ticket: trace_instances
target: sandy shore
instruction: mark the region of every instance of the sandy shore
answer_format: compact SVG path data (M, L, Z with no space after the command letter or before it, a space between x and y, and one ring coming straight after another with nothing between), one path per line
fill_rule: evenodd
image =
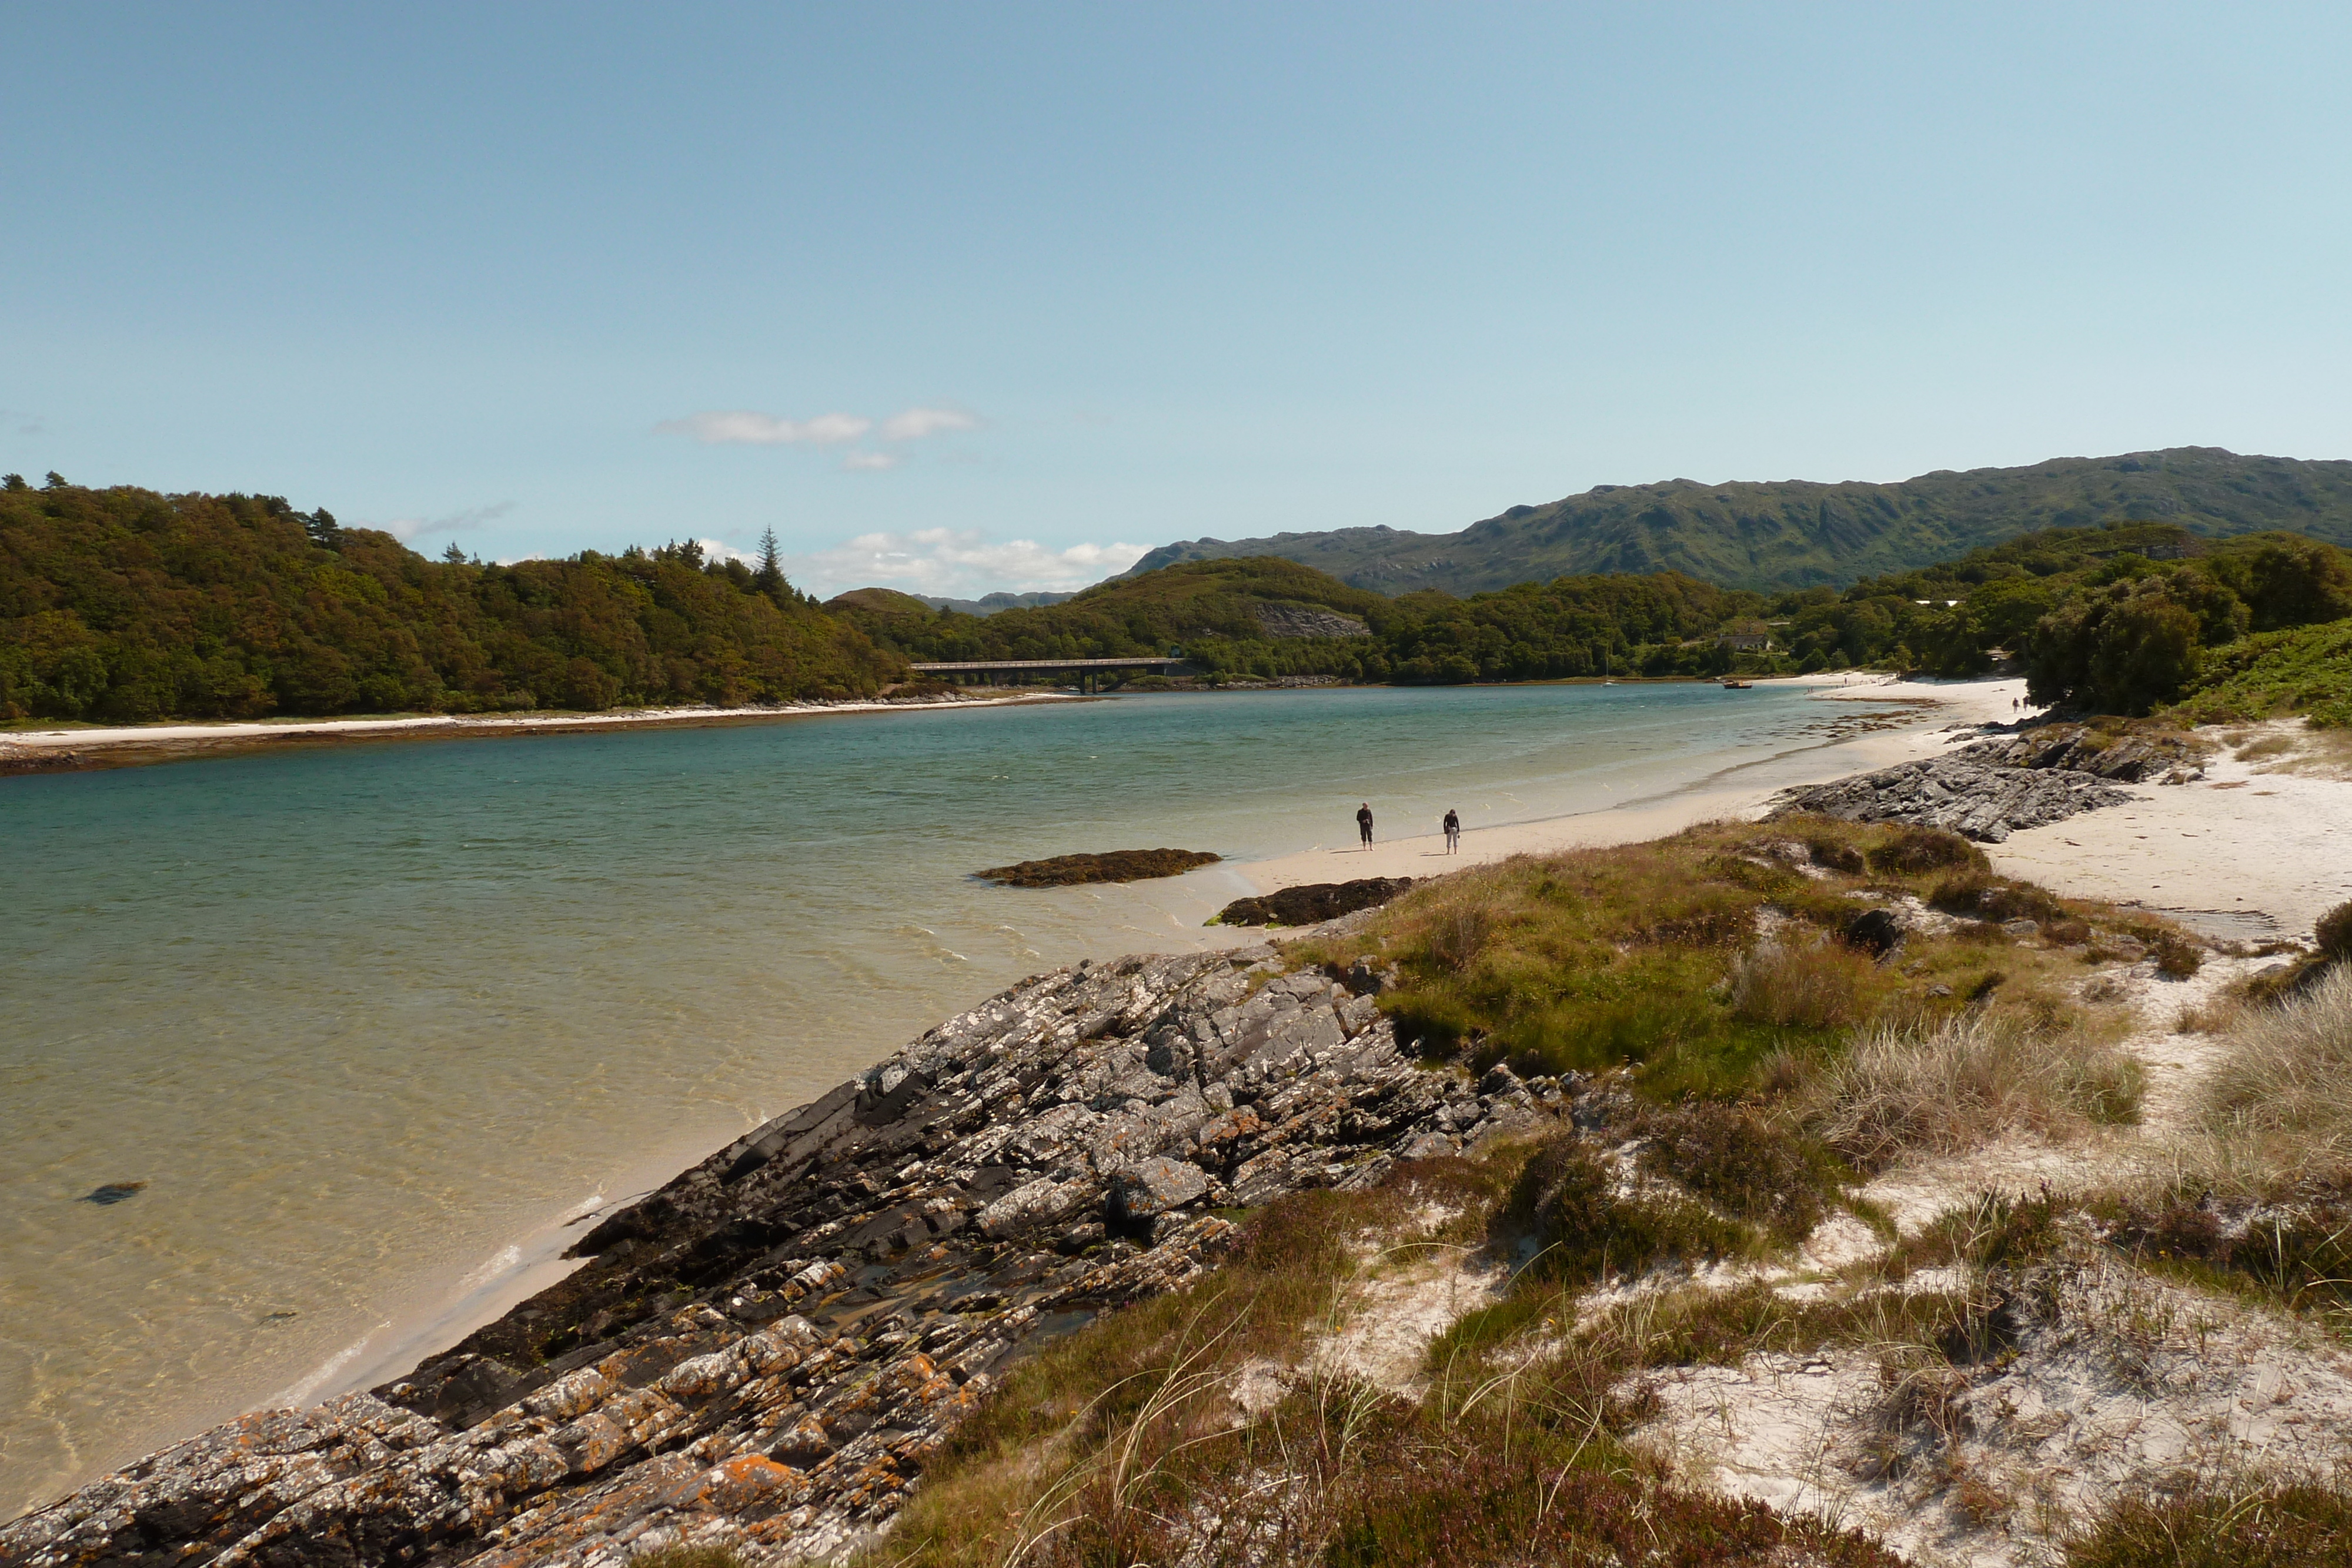
M1377 876L1424 877L1520 854L1640 841L1667 835L1697 822L1757 815L1777 792L1933 755L1981 737L1971 726L2012 720L2025 687L2022 679L1905 683L1881 677L1819 676L1795 679L1816 689L1817 701L1910 701L1921 704L1916 719L1898 727L1793 750L1727 770L1695 789L1569 815L1486 827L1466 823L1458 854L1448 856L1440 832L1380 840L1368 851L1350 841L1324 846L1238 867L1262 894L1294 885Z
M2179 786L2135 787L2136 801L2022 832L1988 851L1996 869L2074 895L2146 904L2209 935L2236 937L2306 936L2321 914L2352 897L2352 852L2345 835L2352 824L2352 783L2325 772L2293 771L2308 764L2293 755L2242 763L2224 752L2208 760L2205 779ZM2252 735L2292 742L2304 732L2301 720L2253 727Z
M904 712L1088 699L1069 693L1026 691L1015 695L930 701L863 701L738 707L698 706L634 709L604 713L530 713L477 716L441 715L174 724L0 732L0 771L26 768L117 767L246 750L313 739L425 738L496 735L588 733L610 728L655 726L695 727L850 714Z
M2303 750L2242 763L2223 750L2208 762L2205 779L2184 785L2134 787L2135 803L2085 813L1986 848L1996 869L2065 894L2147 906L2210 936L2237 938L2307 936L2320 914L2352 898L2352 853L2344 838L2352 817L2352 768L2313 757L2299 719L2250 727L2249 736L2303 747ZM1934 755L1980 737L1970 726L2011 720L2022 680L1915 683L1815 677L1822 699L1929 699L1916 721L1899 728L1793 751L1729 770L1697 789L1571 815L1465 830L1459 855L1447 856L1439 833L1384 840L1367 851L1347 842L1234 867L1261 894L1293 885L1376 876L1425 877L1518 854L1640 841L1670 834L1699 821L1759 816L1777 792Z

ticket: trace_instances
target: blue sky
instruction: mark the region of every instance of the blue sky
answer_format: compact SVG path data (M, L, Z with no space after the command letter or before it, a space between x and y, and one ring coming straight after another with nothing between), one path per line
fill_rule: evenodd
M494 559L698 536L745 549L773 526L804 582L828 592L870 580L935 592L1076 586L1169 539L1379 523L1434 531L1600 484L1668 478L1872 478L2191 443L2309 457L2352 457L2351 12L2343 7L1633 5L122 6L0 6L0 467L86 482L259 491Z

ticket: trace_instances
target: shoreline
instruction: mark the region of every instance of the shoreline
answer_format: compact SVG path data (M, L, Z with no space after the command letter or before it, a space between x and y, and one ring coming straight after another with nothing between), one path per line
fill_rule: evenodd
M562 735L640 727L695 727L851 714L911 712L1096 700L1081 694L1033 690L1003 696L895 702L884 699L771 706L631 709L606 713L520 713L483 716L425 715L184 723L43 730L0 730L0 776L134 767L247 752L308 739L440 739L516 735Z
M487 715L394 715L211 721L164 721L152 724L43 729L0 729L0 778L36 773L98 770L240 754L311 739L445 739L524 734L562 735L640 727L696 727L849 714L933 711L1101 699L1097 695L1030 687L1002 695L899 701L886 698L766 706L635 708L602 713L539 711ZM1894 684L1889 677L1847 674L1758 677L1772 684L1875 687ZM1626 677L1605 682L1582 677L1559 682L1502 683L1507 685L1707 684L1703 677Z
M1311 849L1265 861L1225 861L1173 877L1139 883L1091 884L1083 891L1127 916L1143 907L1122 896L1138 889L1222 878L1236 896L1313 882L1375 875L1433 876L1517 854L1637 841L1760 805L1784 787L1822 782L1978 739L1971 727L2022 693L2023 682L1903 683L1878 676L1787 676L1789 683L1819 687L1815 700L1918 704L1916 716L1887 730L1789 748L1634 802L1478 831L1476 850L1465 831L1464 854L1446 858L1437 835L1376 845L1370 870L1362 869L1361 852ZM591 1221L643 1196L635 1191L542 1218L506 1240L486 1262L459 1280L424 1286L378 1326L288 1387L286 1393L312 1403L378 1385L465 1337L585 1263L559 1256ZM632 1164L633 1186L652 1191L709 1152L683 1146ZM1297 932L1212 926L1187 935L1197 951L1248 946ZM1727 789L1716 783L1729 775L1774 767L1802 775ZM1949 734L1938 721L1969 724L1969 733ZM1382 870L1389 851L1402 870ZM994 699L992 706L1028 699Z
M1666 836L1699 822L1751 813L1785 789L1822 783L1941 752L1981 738L1977 727L2017 716L2009 705L2024 695L2021 677L1926 683L1812 674L1783 678L1790 684L1815 686L1814 700L1916 704L1916 716L1869 733L1797 746L1729 767L1694 783L1636 800L1588 810L1464 830L1459 854L1447 855L1439 832L1377 841L1369 852L1353 843L1321 845L1237 867L1261 894L1304 883L1395 876L1428 877L1520 855L1622 844Z

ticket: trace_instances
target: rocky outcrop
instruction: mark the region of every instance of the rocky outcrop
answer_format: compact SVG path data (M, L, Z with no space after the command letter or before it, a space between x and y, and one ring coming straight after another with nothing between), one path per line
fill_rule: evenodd
M1175 875L1222 860L1217 853L1161 848L1057 856L982 871L977 876L1006 885L1027 887L1055 886L1095 883L1119 883Z
M2002 842L2015 831L2055 822L2084 811L2129 801L2135 797L2097 776L2065 769L2021 768L1990 763L1958 755L1916 761L1823 784L1783 792L1766 820L1798 814L1815 814L1864 822L1893 821L1948 830L1981 842Z
M2126 783L2183 783L2202 774L2202 759L2187 737L2170 734L2108 737L2075 723L2038 726L2011 737L1979 742L1953 753L1958 758L2000 767L2071 771Z
M1558 1083L1426 1071L1401 1055L1363 973L1351 988L1315 972L1285 976L1264 947L1235 954L1132 958L1038 976L939 1027L859 1078L753 1132L597 1226L574 1249L588 1265L398 1382L311 1410L260 1412L204 1434L0 1529L0 1563L32 1565L455 1563L611 1565L669 1542L727 1544L759 1564L838 1558L893 1516L937 1447L986 1392L1005 1358L1120 1303L1183 1283L1207 1266L1234 1228L1215 1211L1307 1187L1374 1183L1400 1158L1451 1153L1494 1130L1537 1121L1562 1102Z
M1412 888L1412 878L1366 878L1340 883L1307 884L1280 890L1273 894L1234 901L1219 913L1215 923L1248 926L1311 925L1382 904Z
M1257 601L1251 605L1251 614L1268 636L1278 638L1344 638L1370 636L1369 629L1362 621L1327 609L1297 603Z

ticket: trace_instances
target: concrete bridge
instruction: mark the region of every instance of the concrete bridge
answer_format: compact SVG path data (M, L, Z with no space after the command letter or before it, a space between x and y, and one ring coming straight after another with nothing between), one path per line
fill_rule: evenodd
M937 676L961 684L1001 684L1003 680L1052 675L1075 675L1083 690L1097 690L1099 674L1112 671L1139 671L1166 674L1178 674L1185 664L1181 657L1137 657L1129 658L1064 659L912 663L908 667L914 674Z

